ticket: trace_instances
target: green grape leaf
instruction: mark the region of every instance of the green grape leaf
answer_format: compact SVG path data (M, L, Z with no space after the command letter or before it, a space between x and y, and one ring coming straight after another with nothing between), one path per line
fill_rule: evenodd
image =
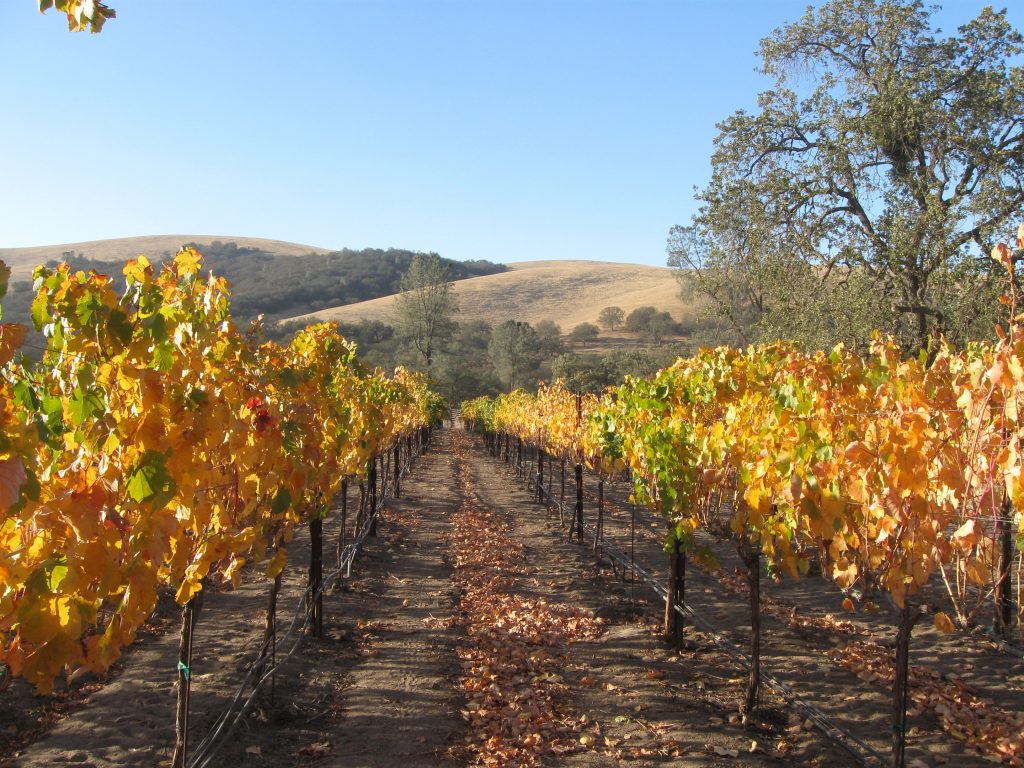
M283 488L278 490L273 499L271 507L272 513L276 515L280 514L287 510L291 504L291 497L290 492L286 489Z
M157 503L162 499L165 503L173 496L175 485L166 468L166 458L164 454L153 450L147 450L128 476L127 488L130 498L139 503L150 501Z
M132 334L132 327L126 313L119 309L113 309L110 314L107 326L110 333L117 342L122 345L127 346L131 340Z
M69 417L73 426L78 427L90 417L102 415L106 410L103 400L99 394L93 390L76 389L73 394L68 405Z

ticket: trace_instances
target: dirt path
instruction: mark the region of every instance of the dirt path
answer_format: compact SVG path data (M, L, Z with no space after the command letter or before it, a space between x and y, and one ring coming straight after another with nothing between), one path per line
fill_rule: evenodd
M485 455L470 437L456 432L456 443L469 465L479 502L493 509L508 523L524 549L529 571L516 585L521 593L580 608L604 620L605 630L598 640L573 643L560 676L570 723L578 735L578 748L549 762L553 765L606 766L625 764L641 766L670 764L748 766L789 764L842 766L853 764L849 756L828 744L817 732L805 729L802 718L790 716L781 701L765 696L766 725L754 729L740 724L736 715L743 671L711 647L695 648L678 655L665 650L655 624L662 605L650 600L646 590L618 580L583 547L568 542L559 534L558 521L535 502L532 495L518 486L500 463Z
M445 520L457 500L451 462L443 460L445 435L438 456L422 456L404 483L402 500L389 500L382 515L378 539L369 539L353 570L353 578L325 596L324 637L307 639L276 676L273 706L243 722L211 766L262 765L429 766L443 763L443 754L463 728L454 691L456 630L446 629L452 608L452 585L443 559ZM57 765L146 767L168 764L174 741L177 634L173 629L158 637L141 639L100 689L86 698L81 709L55 725L46 736L23 750L11 763L19 768L40 768ZM195 748L234 693L262 638L268 583L255 574L238 589L208 594L197 623L193 665L192 744ZM302 528L292 542L278 605L279 633L290 621L305 584L309 550L308 530ZM19 703L35 695L18 681L7 693L9 708L0 703L0 727L18 722ZM325 558L339 534L336 516L324 525Z

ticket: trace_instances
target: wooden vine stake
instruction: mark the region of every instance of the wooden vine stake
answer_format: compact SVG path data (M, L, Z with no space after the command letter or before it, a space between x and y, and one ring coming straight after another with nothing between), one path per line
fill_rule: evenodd
M669 572L663 629L666 642L673 648L679 648L682 642L683 630L682 616L675 608L677 603L682 603L685 598L685 552L681 541L675 538L670 554Z
M183 606L177 670L178 678L178 692L176 718L176 739L174 753L172 759L172 768L185 768L188 743L189 709L191 681L193 636L195 623L202 599L202 591L200 591Z
M560 526L564 526L564 511L566 492L566 461L564 457L561 458L561 483L560 490L559 513L559 518Z
M743 714L749 717L756 711L759 701L760 673L760 651L761 629L760 592L761 552L760 547L752 544L744 537L739 544L739 553L747 572L751 625L750 666L747 689L742 710Z
M598 479L598 491L597 520L595 529L593 550L595 554L598 553L600 545L603 540L603 524L604 502L604 476L599 474Z
M377 468L376 457L371 457L369 464L369 476L368 480L369 488L369 507L370 523L369 536L377 536L377 518L376 514L377 504Z
M910 601L904 598L904 604L900 611L900 618L896 641L895 674L893 688L893 723L892 746L892 768L905 768L906 723L909 694L909 647L912 630L923 614L911 609Z
M271 672L269 699L269 708L273 709L274 703L276 676L276 608L283 575L279 572L273 579L269 593L268 602L265 618L265 626L264 637L260 657L256 664L255 681L261 681L269 665Z
M1014 553L1011 521L1013 509L1011 500L1007 497L1002 504L997 517L995 529L999 553L994 595L995 601L995 630L1005 637L1013 623L1014 612L1011 571Z
M323 621L323 592L322 588L323 566L323 521L317 510L317 515L310 523L311 552L308 579L308 592L311 610L309 633L314 637L322 637Z
M401 443L399 442L395 444L393 459L393 482L394 498L400 498L401 458Z
M543 504L544 462L544 450L538 446L537 451L537 501Z
M336 552L337 568L341 568L346 536L347 521L348 479L343 477L340 490L341 498L340 521L340 530L336 547ZM340 572L338 579L340 584L341 575Z
M576 485L576 501L574 513L574 526L576 530L577 542L582 544L583 540L583 467L582 463L577 463L574 468L574 477Z

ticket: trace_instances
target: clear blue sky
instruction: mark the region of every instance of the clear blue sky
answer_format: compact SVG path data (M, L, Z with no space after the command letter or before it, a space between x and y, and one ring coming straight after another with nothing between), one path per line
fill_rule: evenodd
M268 237L331 248L402 247L460 259L580 258L662 265L667 230L694 213L693 188L707 182L715 123L739 108L751 108L770 81L755 72L757 42L780 24L798 19L808 3L794 0L621 0L304 0L107 0L119 13L99 35L69 34L61 14L38 14L36 0L1 0L0 5L0 248L139 235L178 233ZM938 22L949 31L976 14L985 2L947 2ZM1023 8L1010 6L1010 23L1024 29Z

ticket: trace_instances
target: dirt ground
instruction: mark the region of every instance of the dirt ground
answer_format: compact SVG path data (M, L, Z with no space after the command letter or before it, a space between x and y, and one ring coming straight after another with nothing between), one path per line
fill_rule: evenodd
M762 668L825 717L882 756L889 755L891 727L890 683L881 665L864 663L879 653L890 656L895 637L896 612L885 603L877 613L847 613L841 608L843 597L832 581L821 577L762 579ZM1024 661L1019 651L1001 649L982 634L940 634L926 617L914 630L911 647L913 689L908 728L907 762L912 765L982 765L1001 756L988 748L988 760L976 746L986 728L989 740L1005 736L1004 762L1024 760L1018 736L1024 726ZM702 536L701 541L712 549L722 569L716 573L690 564L686 578L686 602L728 641L745 650L749 643L748 593L734 546ZM664 524L654 513L630 505L624 483L607 483L604 538L627 552L632 551L636 561L663 582L667 577L667 560L662 549ZM593 526L596 507L596 478L588 473L585 479L585 520ZM560 497L560 467L556 462L548 473L554 497ZM709 641L707 634L688 629L690 640ZM570 466L567 479L568 496L575 494ZM926 600L939 602L938 590L932 590Z
M209 766L408 766L498 764L516 738L529 742L522 724L527 709L553 746L523 753L519 764L529 764L534 753L543 765L843 766L858 764L771 691L764 691L758 725L741 724L737 711L745 680L743 666L715 647L708 635L690 629L682 653L669 652L657 634L661 605L644 586L618 577L586 547L566 541L556 514L538 505L505 465L484 454L471 435L444 429L404 482L402 499L388 501L378 531L357 559L351 576L325 595L324 637L308 637L276 676L273 698L244 721ZM3 757L5 766L154 766L168 763L174 739L176 616L169 610L108 678L79 686L76 703L43 735ZM193 669L192 746L197 747L235 691L261 639L268 584L255 576L239 589L208 594L198 621ZM886 690L833 663L826 652L843 639L798 632L778 621L766 630L766 667L781 679L813 697L815 705L884 752L890 730ZM510 640L483 645L521 617L482 610L467 558L473 554L473 541L453 535L453 523L467 516L504 535L509 556L497 562L494 599L535 608L586 630L577 636L547 631L525 640L526 656ZM729 639L744 643L744 601L709 575L690 569L687 595ZM981 765L982 759L943 732L933 714L921 713L912 721L911 765ZM517 698L484 717L479 708L501 681L481 689L473 680L494 649L527 666L515 676L517 696L534 697L528 707ZM0 699L0 731L28 732L42 702L17 681ZM309 541L303 530L293 542L279 605L282 626L288 621L304 586ZM654 568L664 559L652 534L636 539ZM622 509L609 515L609 537L621 537L626 530ZM325 523L325 540L333 543L339 532L334 519ZM778 599L804 600L804 595L780 593Z

